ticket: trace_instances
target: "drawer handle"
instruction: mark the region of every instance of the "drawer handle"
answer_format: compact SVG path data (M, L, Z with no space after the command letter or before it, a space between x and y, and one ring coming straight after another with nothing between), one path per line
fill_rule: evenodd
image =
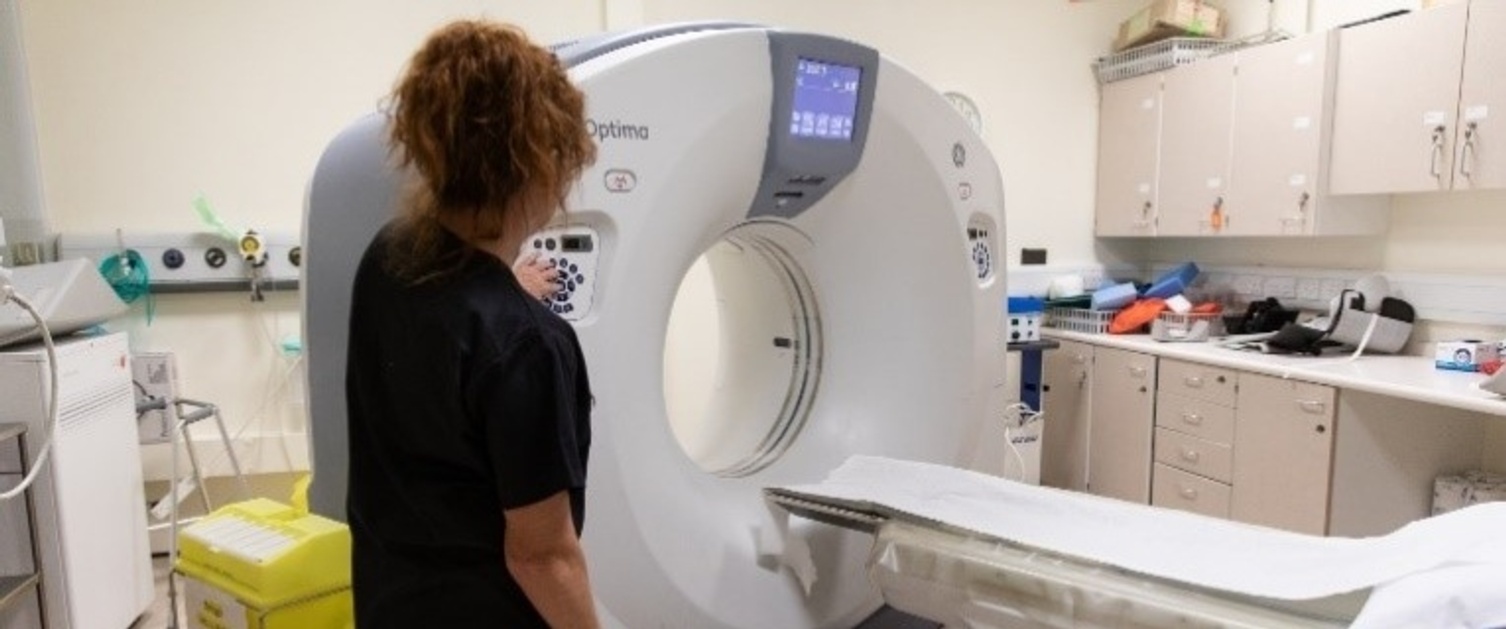
M1325 415L1327 411L1325 402L1315 400L1298 400L1297 403L1301 410L1310 414Z
M1197 463L1200 459L1200 453L1197 451L1185 448L1181 448L1180 455L1183 460L1192 463Z
M1196 489L1189 487L1181 487L1179 493L1182 498L1191 501L1197 500L1198 494Z
M1202 377L1198 376L1187 376L1183 379L1185 385L1190 388L1202 388L1204 385L1204 381Z
M1201 426L1203 423L1203 417L1197 414L1188 412L1184 412L1181 416L1184 423L1195 426Z

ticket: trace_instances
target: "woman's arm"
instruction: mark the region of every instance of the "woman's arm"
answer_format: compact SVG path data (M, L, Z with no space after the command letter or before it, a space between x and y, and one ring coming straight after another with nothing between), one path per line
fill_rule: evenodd
M552 627L563 629L594 629L599 627L589 582L584 554L573 524L571 505L568 492L561 491L541 501L520 508L505 510L506 530L504 540L504 557L507 568L537 610Z

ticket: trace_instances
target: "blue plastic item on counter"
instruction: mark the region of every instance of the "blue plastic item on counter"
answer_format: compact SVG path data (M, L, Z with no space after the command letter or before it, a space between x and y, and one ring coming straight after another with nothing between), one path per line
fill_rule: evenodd
M1007 312L1014 313L1034 313L1043 312L1045 308L1045 302L1041 298L1035 297L1021 297L1011 296L1007 298Z
M1195 263L1188 262L1180 265L1159 276L1144 293L1144 297L1167 299L1183 293L1191 286L1200 272Z
M1095 290L1092 295L1091 309L1100 311L1115 310L1123 308L1136 300L1139 294L1133 283L1122 283Z

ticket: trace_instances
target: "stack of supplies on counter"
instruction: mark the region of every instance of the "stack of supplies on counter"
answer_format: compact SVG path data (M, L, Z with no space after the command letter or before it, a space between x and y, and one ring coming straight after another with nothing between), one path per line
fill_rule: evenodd
M1188 262L1171 269L1142 289L1131 283L1116 284L1094 291L1092 298L1092 309L1100 311L1117 310L1107 330L1111 334L1138 333L1149 327L1154 339L1168 341L1198 341L1222 334L1221 307L1218 303L1194 303L1185 296L1200 272L1196 264Z

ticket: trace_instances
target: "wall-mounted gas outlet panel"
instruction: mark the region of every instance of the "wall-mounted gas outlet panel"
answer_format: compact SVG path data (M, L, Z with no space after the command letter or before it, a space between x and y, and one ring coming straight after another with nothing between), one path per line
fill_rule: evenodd
M98 262L109 256L120 255L123 249L137 252L147 265L147 276L153 291L165 293L182 292L238 291L249 289L254 278L265 288L281 290L297 288L301 272L302 258L301 244L296 234L272 232L261 234L267 251L266 261L258 268L242 259L237 243L215 234L184 232L180 233L102 234L65 234L59 237L59 258L85 257Z

